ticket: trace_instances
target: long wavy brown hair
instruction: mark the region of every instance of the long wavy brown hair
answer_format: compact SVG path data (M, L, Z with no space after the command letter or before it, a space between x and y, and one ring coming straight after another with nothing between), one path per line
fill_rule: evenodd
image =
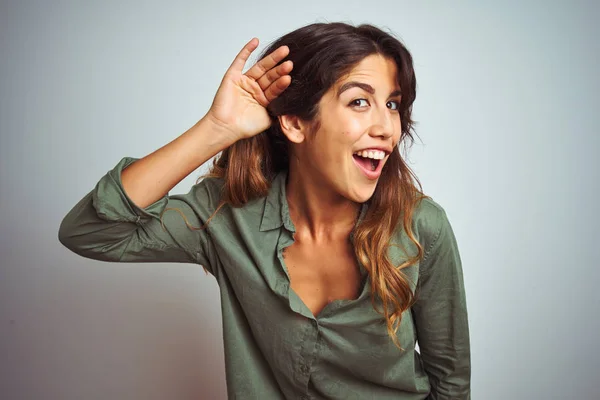
M400 155L400 144L407 150L414 142L414 122L411 118L412 107L416 94L416 82L411 54L397 38L370 24L355 26L340 22L311 24L286 34L269 45L262 53L261 59L282 45L287 45L290 50L288 57L281 61L293 60L292 83L281 95L270 103L267 109L272 119L272 127L252 138L241 140L224 150L215 160L208 174L199 178L212 177L223 178L224 184L220 205L205 226L224 204L239 208L253 199L266 196L277 173L289 167L289 145L281 130L277 117L281 115L295 115L318 126L318 105L321 98L341 76L348 72L364 58L373 54L380 54L396 62L398 73L397 79L402 93L400 105L401 136L398 148L393 151L384 167L374 194L368 201L368 211L355 230L352 241L357 258L370 275L373 307L385 317L388 332L395 345L401 348L396 334L403 313L411 307L415 300L409 281L401 270L416 263L424 253L411 228L413 212L417 202L424 197L419 180ZM395 246L390 240L401 222L408 237L415 245L417 252L400 265L393 265L388 255L389 246Z

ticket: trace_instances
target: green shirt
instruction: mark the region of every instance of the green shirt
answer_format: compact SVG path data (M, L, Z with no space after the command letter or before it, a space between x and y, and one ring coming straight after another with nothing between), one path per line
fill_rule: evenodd
M355 300L337 300L330 303L315 317L292 289L282 254L283 249L293 243L295 228L290 217L285 191L287 172L283 171L276 176L266 197L253 200L240 208L223 207L204 230L190 230L178 211L168 209L163 216L164 230L159 216L166 207L180 209L193 227L201 226L218 206L223 179L207 178L192 187L188 194L168 195L144 209L137 207L125 193L120 179L122 169L138 159L125 157L62 219L58 238L67 248L84 257L111 262L171 262L194 263L204 266L217 280L221 295L227 388L229 399L378 399L410 399L453 400L470 398L470 351L466 301L460 258L455 237L444 210L431 199L422 199L414 213L413 231L425 250L424 260L403 270L417 291L418 301L404 314L397 334L404 352L397 348L388 336L383 317L373 309L369 275L359 262L363 278L361 295ZM399 247L390 247L389 253L393 263L399 265L407 258ZM391 241L415 249L401 229ZM366 202L362 207L358 225L367 208Z

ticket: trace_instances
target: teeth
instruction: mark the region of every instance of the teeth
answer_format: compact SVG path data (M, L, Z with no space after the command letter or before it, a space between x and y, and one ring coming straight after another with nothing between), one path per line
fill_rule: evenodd
M385 156L385 152L376 150L364 150L353 153L356 154L356 155L367 158L379 160L384 158Z

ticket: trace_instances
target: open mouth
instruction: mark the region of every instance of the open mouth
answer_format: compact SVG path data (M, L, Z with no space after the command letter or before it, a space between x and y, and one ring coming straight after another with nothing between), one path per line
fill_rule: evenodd
M383 160L365 157L355 154L354 153L353 157L358 164L366 170L371 171L375 171L378 169L379 165L382 161Z

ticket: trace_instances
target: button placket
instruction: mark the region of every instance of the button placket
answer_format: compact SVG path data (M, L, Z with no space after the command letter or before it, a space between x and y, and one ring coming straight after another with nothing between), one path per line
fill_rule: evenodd
M299 388L305 393L310 379L311 367L310 367L315 357L316 343L318 334L318 330L312 322L307 320L304 334L302 347L299 354L299 358L297 366L297 374Z

